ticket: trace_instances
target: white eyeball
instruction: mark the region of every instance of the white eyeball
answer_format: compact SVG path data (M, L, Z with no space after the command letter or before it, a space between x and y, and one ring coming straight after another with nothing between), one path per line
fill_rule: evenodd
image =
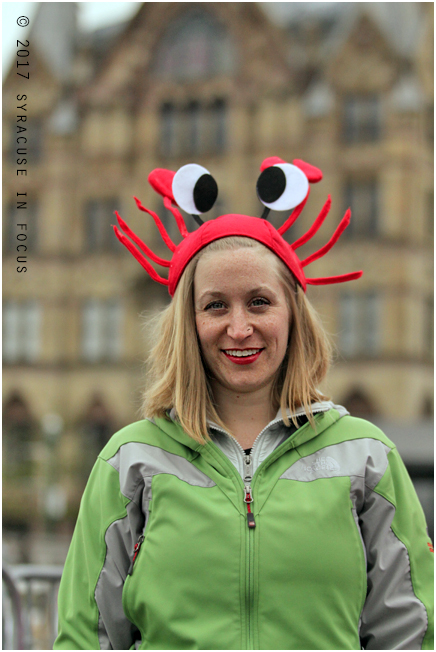
M179 207L188 213L198 215L209 211L213 206L216 200L218 193L218 187L216 182L207 169L197 164L187 164L179 169L173 177L172 186L173 195Z
M306 197L309 187L309 182L305 174L297 166L287 163L279 163L272 166L265 168L258 178L256 188L259 199L268 209L279 211L283 211L291 209L300 204Z

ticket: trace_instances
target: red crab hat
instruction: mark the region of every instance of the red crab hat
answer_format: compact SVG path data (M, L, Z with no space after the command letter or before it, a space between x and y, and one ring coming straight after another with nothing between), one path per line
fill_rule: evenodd
M309 196L311 183L319 182L322 178L321 170L297 158L290 164L277 157L271 157L264 160L261 166L256 188L259 199L265 207L261 218L239 214L228 214L205 222L198 216L212 208L218 195L218 188L214 179L204 167L196 164L185 165L176 172L164 169L154 169L147 178L154 190L162 195L165 207L172 212L183 239L177 247L172 241L157 214L143 206L139 199L134 198L139 209L149 214L154 220L165 243L172 253L172 260L166 260L156 255L128 226L116 211L117 220L124 234L113 224L115 234L155 281L168 286L169 294L174 295L180 278L186 266L196 253L213 241L229 236L243 236L251 238L263 244L276 254L288 267L305 292L307 285L322 285L345 282L360 278L362 271L321 278L309 278L305 276L304 268L327 253L334 245L349 223L352 212L348 209L331 238L323 247L301 261L295 251L310 240L321 226L330 209L331 203L330 196L312 225L306 233L291 244L284 240L283 235L301 214ZM278 230L266 219L270 210L284 211L292 209L292 213ZM188 233L185 222L177 206L191 214L200 227ZM169 269L168 279L159 275L146 257L158 264Z

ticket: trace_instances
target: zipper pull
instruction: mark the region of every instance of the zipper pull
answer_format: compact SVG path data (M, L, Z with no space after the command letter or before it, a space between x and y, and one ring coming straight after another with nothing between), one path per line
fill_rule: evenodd
M248 484L249 484L252 478L252 458L251 454L249 454L245 456L245 469L244 482Z
M127 574L130 575L132 574L133 568L135 561L140 549L145 537L142 533L134 547L134 553L132 561Z
M249 484L245 484L245 490L244 501L247 505L247 523L249 528L254 528L256 525L253 513L251 511L251 504L253 500L251 492L251 487Z

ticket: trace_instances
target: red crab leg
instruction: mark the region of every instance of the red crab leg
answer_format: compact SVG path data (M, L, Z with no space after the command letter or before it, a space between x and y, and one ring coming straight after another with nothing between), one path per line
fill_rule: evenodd
M166 267L170 267L170 262L160 257L153 252L130 228L124 221L116 210L115 213L121 228L142 250L149 258L160 265Z
M331 199L330 194L323 208L318 216L308 231L291 245L292 249L294 250L300 247L310 240L320 228L331 207Z
M169 284L168 280L158 275L155 269L151 265L144 257L136 248L119 230L116 225L112 225L114 229L115 233L117 237L120 241L132 254L144 268L148 273L152 279L160 283L168 286Z
M164 207L171 211L175 219L180 232L183 238L186 238L189 234L186 228L183 218L181 214L176 207L172 205L171 199L167 197L164 197Z
M138 198L134 197L137 206L140 210L145 212L152 216L166 245L167 245L170 250L174 252L176 248L176 246L172 241L169 236L159 217L155 212L144 207Z
M364 271L358 271L336 276L327 277L319 278L306 278L307 284L314 285L324 285L344 282L359 279L362 275Z
M304 267L323 256L332 248L348 225L350 221L351 214L351 210L349 208L345 214L328 243L316 252L315 252L302 261L301 262L302 267Z

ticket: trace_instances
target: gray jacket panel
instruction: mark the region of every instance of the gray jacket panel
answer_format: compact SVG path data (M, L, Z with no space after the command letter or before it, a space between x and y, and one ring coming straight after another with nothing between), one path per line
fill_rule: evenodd
M124 584L131 564L134 545L145 530L148 520L152 480L153 476L162 473L174 475L179 479L192 485L204 487L212 487L216 484L184 458L150 445L136 442L132 442L122 445L115 455L107 461L119 474L120 493L130 500L126 508L127 515L111 524L105 533L106 551L106 558L96 586L95 598L99 611L99 631L100 650L129 649L140 637L140 631L125 617L122 605L122 596Z
M416 597L412 583L409 558L407 548L396 536L390 526L395 514L395 507L383 497L368 488L363 511L360 514L360 525L367 552L367 572L368 592L361 619L361 639L365 649L403 649L407 650L422 649L422 644L428 625L427 613L423 603Z

